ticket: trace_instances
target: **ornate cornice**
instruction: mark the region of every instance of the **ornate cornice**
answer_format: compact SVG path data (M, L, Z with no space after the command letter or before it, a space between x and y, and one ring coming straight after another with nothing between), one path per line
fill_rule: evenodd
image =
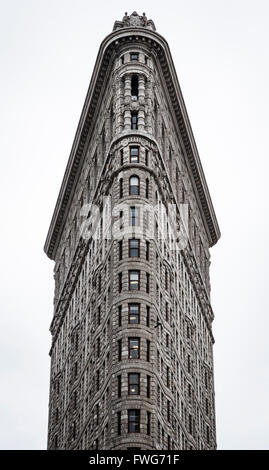
M186 160L208 236L210 246L214 245L220 237L220 232L197 149L173 62L169 47L165 39L160 35L152 30L142 27L132 27L121 28L108 35L101 44L79 122L63 180L52 218L45 244L44 249L49 258L55 259L57 249L67 217L68 212L87 150L87 144L91 136L95 122L95 116L99 108L101 93L107 79L113 56L122 44L130 44L139 42L154 50L159 60L160 65L176 118L179 135L184 147Z

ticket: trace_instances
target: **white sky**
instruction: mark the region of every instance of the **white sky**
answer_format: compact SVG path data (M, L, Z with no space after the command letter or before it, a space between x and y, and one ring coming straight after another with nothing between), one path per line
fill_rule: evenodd
M1 162L0 185L1 240L0 303L0 364L1 374L0 403L0 449L31 449L46 448L49 375L50 322L52 317L53 281L53 263L43 254L43 246L101 40L111 32L115 19L121 19L125 11L145 12L169 43L223 237L212 250L211 285L214 312L216 404L218 449L268 449L269 438L268 387L269 382L268 359L268 228L268 130L269 84L268 49L269 30L268 25L269 1L223 0L134 1L92 2L88 0L0 0L0 33L0 148Z

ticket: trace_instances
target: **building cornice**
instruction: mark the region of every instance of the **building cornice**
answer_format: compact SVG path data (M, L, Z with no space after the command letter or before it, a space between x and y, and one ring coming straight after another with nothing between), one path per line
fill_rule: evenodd
M156 51L176 118L185 152L185 156L204 222L210 246L214 245L220 237L220 232L196 145L184 101L179 84L169 47L166 41L160 34L143 27L128 27L114 32L107 36L101 44L77 129L64 176L47 236L44 249L49 258L55 259L56 253L76 186L87 150L87 143L94 126L95 121L94 117L99 108L101 92L105 82L111 58L118 50L122 43L140 41Z

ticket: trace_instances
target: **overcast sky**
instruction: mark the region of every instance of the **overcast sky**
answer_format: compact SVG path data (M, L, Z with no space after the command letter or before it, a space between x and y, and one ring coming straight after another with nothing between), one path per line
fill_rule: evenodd
M112 31L114 20L121 20L125 11L145 12L169 43L211 195L223 237L211 251L212 260L211 271L212 301L214 312L216 405L218 449L269 449L269 440L268 299L268 205L268 163L269 55L268 0L217 0L137 1L43 0L1 0L0 5L0 149L1 161L0 184L1 241L0 354L0 449L33 449L46 448L49 375L50 324L53 310L53 264L42 250L101 40Z

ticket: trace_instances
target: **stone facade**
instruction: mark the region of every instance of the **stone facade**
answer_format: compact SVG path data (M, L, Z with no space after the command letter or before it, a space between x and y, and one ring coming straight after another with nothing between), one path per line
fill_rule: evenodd
M135 13L115 22L114 29L101 45L45 245L45 253L55 261L55 281L54 314L51 326L52 340L48 443L48 449L212 449L216 447L213 362L212 308L210 303L209 248L218 240L220 233L169 49L165 40L156 32L153 21Z

